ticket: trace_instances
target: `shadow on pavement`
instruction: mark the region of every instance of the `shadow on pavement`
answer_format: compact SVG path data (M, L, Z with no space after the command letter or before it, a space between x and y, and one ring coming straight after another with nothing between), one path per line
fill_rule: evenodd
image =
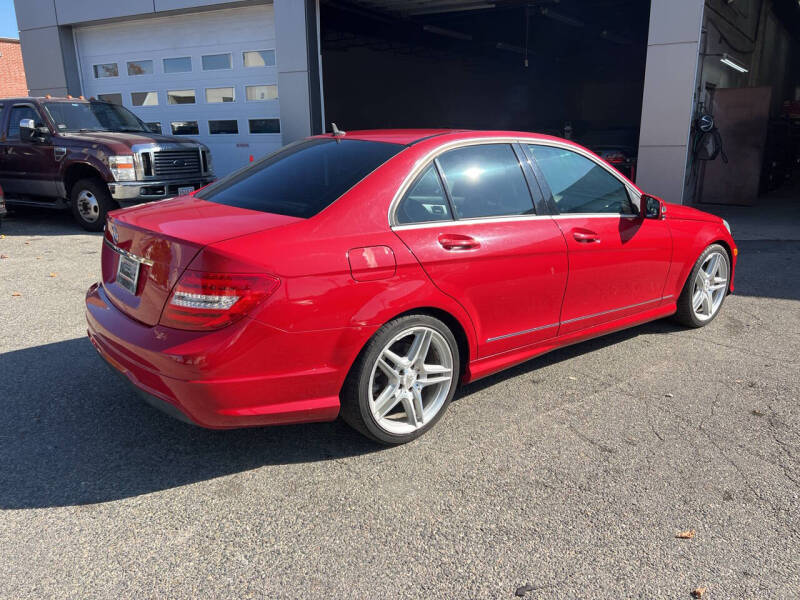
M181 423L144 404L124 383L109 373L87 339L82 338L4 353L0 394L0 509L12 509L89 504L130 497L269 465L319 461L373 452L381 449L340 422L224 431L211 431Z
M739 251L734 283L736 295L800 300L800 240L746 240L737 243Z
M95 235L100 236L101 234L84 230L74 219L70 211L46 208L14 207L2 221L0 232L9 237L59 236L72 235Z

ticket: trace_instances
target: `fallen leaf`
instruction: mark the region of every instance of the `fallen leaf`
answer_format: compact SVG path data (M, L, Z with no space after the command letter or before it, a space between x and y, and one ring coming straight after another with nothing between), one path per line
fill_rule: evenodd
M706 592L707 591L707 587L703 586L704 587L698 587L694 590L692 592L692 596L695 598L702 598L703 596Z
M41 256L37 256L36 258L35 256L36 260L40 260L42 258Z
M20 297L22 294L18 292L14 292L10 295L12 295L12 297Z
M577 377L572 376L568 376L569 379L572 380L577 380Z
M0 234L0 239L5 239L5 235L4 234Z
M58 275L54 272L51 272L49 275L50 278L54 278Z
M757 417L761 417L765 416L765 413L762 412L755 409L754 408L751 412L752 415Z
M671 393L666 393L665 396L667 398L672 398L675 396Z
M518 587L515 591L515 596L519 597L523 597L527 593L534 590L533 586L529 585L531 584L526 584L526 585Z
M31 242L27 241L23 243L26 245L30 245L30 243Z
M9 256L4 254L0 254L0 259L8 259L9 257Z
M694 529L690 530L688 530L677 533L675 537L679 539L692 539L695 537L696 533Z

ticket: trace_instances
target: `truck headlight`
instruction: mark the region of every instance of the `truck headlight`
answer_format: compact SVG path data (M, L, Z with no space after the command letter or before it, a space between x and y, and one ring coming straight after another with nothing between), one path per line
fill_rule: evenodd
M116 155L108 157L108 162L112 175L116 181L134 181L136 178L134 162L134 157L131 155Z
M729 224L726 219L722 219L723 223L729 234L732 234L732 232Z

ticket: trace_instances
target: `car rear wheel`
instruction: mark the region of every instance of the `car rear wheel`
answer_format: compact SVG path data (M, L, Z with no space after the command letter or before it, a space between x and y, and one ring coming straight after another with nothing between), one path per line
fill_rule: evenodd
M342 418L356 430L381 443L391 445L406 443L418 437L434 426L444 413L455 392L460 371L460 359L458 345L451 331L444 323L433 317L421 314L401 317L386 324L375 334L359 356L349 375L342 394Z
M96 179L83 179L78 181L73 185L70 193L73 216L82 227L89 231L103 231L107 213L117 207L110 195L107 185L103 181Z
M709 323L719 314L729 287L730 265L729 257L725 248L718 244L712 244L701 254L687 280L677 303L678 309L675 316L676 320L689 327L702 327Z

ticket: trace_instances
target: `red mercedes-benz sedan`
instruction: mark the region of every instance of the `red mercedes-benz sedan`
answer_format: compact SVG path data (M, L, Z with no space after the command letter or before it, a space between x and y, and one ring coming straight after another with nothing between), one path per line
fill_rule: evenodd
M405 443L427 431L442 417L459 383L475 380L558 347L673 314L685 325L699 328L714 319L732 288L737 250L726 223L717 217L647 195L592 152L565 140L536 134L503 131L391 130L316 136L290 145L191 195L110 213L103 242L102 280L87 291L88 335L101 356L132 383L149 402L180 418L205 427L224 428L332 420L339 415L365 435L387 444Z

